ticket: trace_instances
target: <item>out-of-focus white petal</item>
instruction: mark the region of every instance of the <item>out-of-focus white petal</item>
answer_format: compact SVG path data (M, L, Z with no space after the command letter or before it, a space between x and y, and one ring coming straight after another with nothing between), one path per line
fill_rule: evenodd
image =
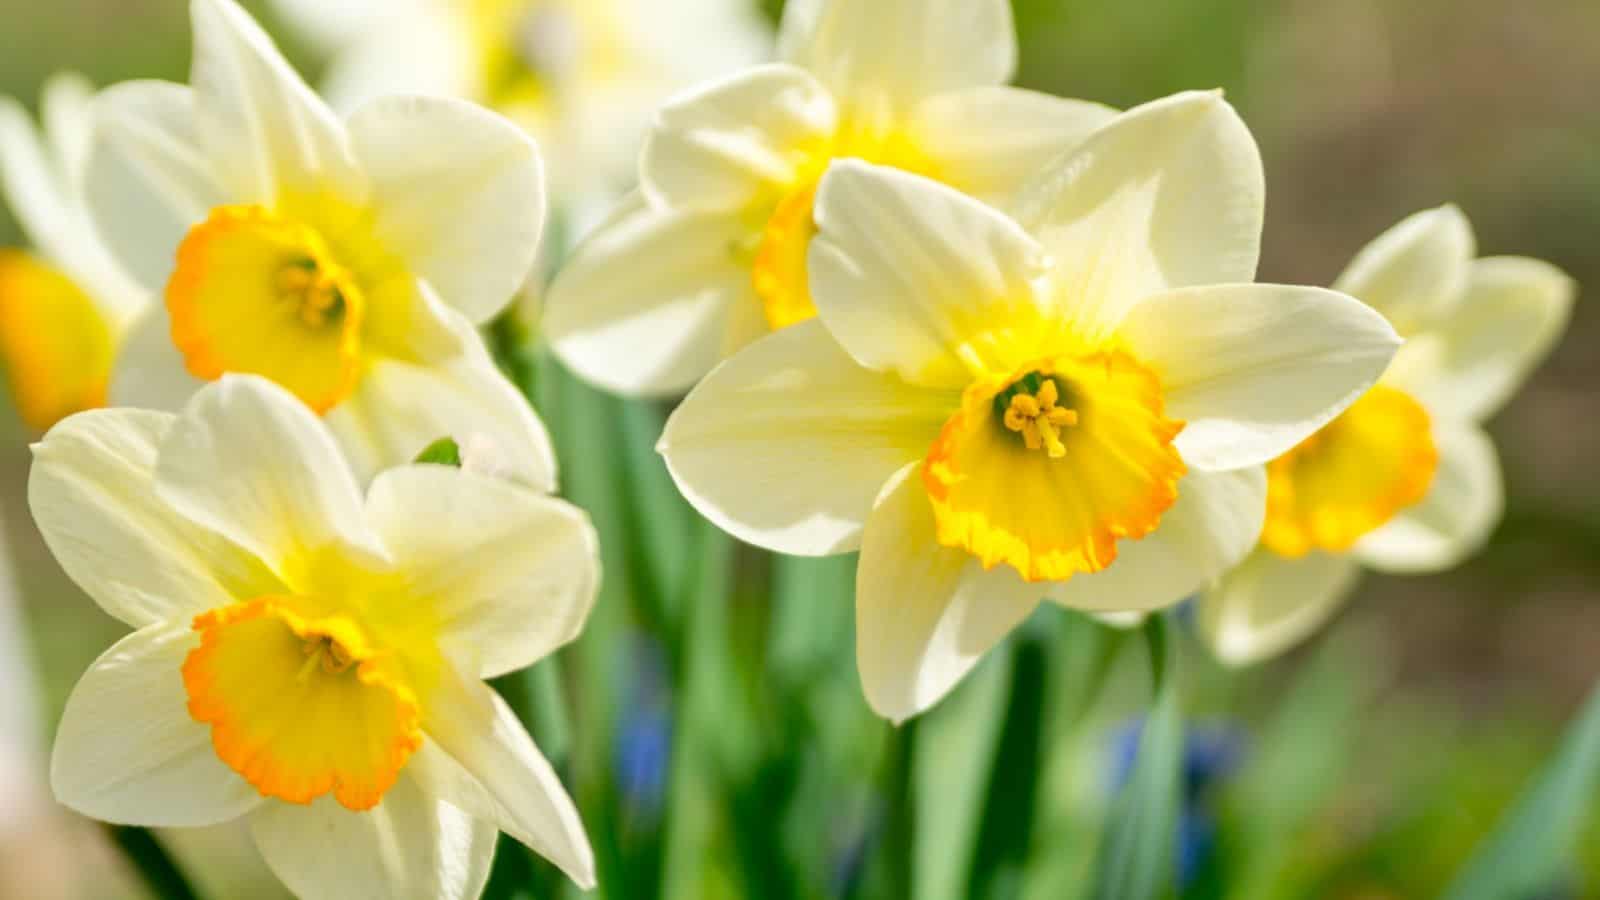
M1333 288L1361 299L1385 315L1400 334L1409 337L1444 320L1454 312L1465 289L1476 246L1470 223L1456 206L1448 205L1411 215L1365 246L1336 281Z
M1262 464L1294 447L1342 411L1380 378L1401 341L1381 315L1350 297L1322 288L1243 284L1181 289L1149 297L1132 310L1120 330L1134 353L1154 366L1161 379L1167 415L1187 423L1175 441L1186 462L1201 469L1222 470Z
M470 31L470 22L450 5L430 0L391 0L387 14L365 26L360 33L341 45L341 51L332 59L319 86L320 92L336 110L350 111L379 98L399 94L423 94L471 99L477 94L482 75L477 47Z
M828 90L806 71L789 65L775 64L752 68L679 96L659 109L640 156L641 187L654 204L680 209L739 209L794 182L799 166L834 134L838 115Z
M891 376L862 368L837 345L820 322L812 319L763 338L723 364L704 380L669 419L659 446L671 473L686 497L708 518L741 539L779 552L801 555L823 555L854 550L879 492L892 473L926 453L945 419L960 405L959 394L915 388Z
M1091 338L1111 331L1140 300L1161 290L1221 283L1247 283L1254 280L1264 215L1264 172L1255 141L1234 109L1216 92L1187 92L1158 100L1125 112L1088 137L1076 150L1058 158L1018 191L1013 206L1018 219L1049 251L1054 260L1055 297Z
M1474 425L1434 420L1434 440L1439 452L1439 465L1425 498L1359 540L1355 552L1362 562L1378 570L1400 574L1440 571L1457 565L1484 546L1500 519L1504 504L1502 477L1497 455L1490 438Z
M809 280L820 317L849 354L867 368L894 372L914 383L959 389L970 383L974 366L1003 371L1019 363L1016 346L1032 346L1045 326L1031 280L1042 273L1047 262L1039 245L1005 215L942 184L892 168L847 159L833 164L820 184L814 215L818 231L809 250Z
M306 37L324 49L335 49L356 38L388 18L415 13L428 0L274 0L272 6L288 23L299 30Z
M388 250L402 257L410 270L427 279L443 300L475 322L483 322L505 307L526 279L536 258L546 207L541 159L533 142L507 120L463 101L415 96L386 98L363 106L348 121L353 150L371 181L376 234Z
M73 580L110 614L136 629L162 621L182 622L207 609L227 605L241 598L271 593L280 585L261 563L239 547L178 515L157 496L154 485L158 448L174 422L173 415L145 410L118 409L88 411L62 421L35 446L29 485L29 501L33 516L54 556Z
M1464 297L1449 316L1406 344L1385 379L1416 395L1429 408L1454 418L1481 421L1497 412L1559 340L1569 321L1577 286L1569 276L1548 263L1528 258L1500 257L1473 261Z
M1017 63L1017 46L1009 0L791 0L786 7L779 37L779 58L812 71L840 97L870 109L875 102L909 104L931 95L967 87L1002 84L1011 78Z
M581 244L559 274L547 294L543 328L559 358L584 379L609 390L632 395L669 395L684 392L723 359L767 331L761 302L752 285L750 272L738 259L736 248L749 239L748 226L736 214L654 211L637 195L629 198Z
M918 106L910 125L913 145L926 155L939 180L998 206L1008 202L1023 182L1117 116L1117 110L1101 104L1057 97L1044 93L1003 86L981 86L934 96Z
M94 126L92 110L95 90L92 82L79 73L67 71L54 73L46 81L41 92L40 114L46 143L53 151L65 183L75 188L86 170L92 143Z
M229 375L199 391L169 428L161 443L155 470L157 495L186 517L239 544L276 569L286 559L330 545L375 552L375 541L365 522L358 485L327 428L296 397L262 377Z
M1050 586L1050 599L1069 607L1095 611L1147 611L1174 605L1201 589L1246 557L1257 543L1265 519L1267 486L1264 470L1259 466L1228 472L1191 471L1180 480L1178 499L1162 516L1157 530L1142 539L1117 541L1117 558L1102 572L1075 575L1066 582Z
M865 526L857 577L857 660L866 697L875 711L898 724L928 709L950 691L983 656L1036 608L1048 586L1024 582L1013 568L1004 565L985 572L977 558L964 551L943 547L937 541L932 510L917 473L917 463L898 471L884 489Z
M191 83L194 93L194 123L207 156L232 202L271 203L285 193L308 194L330 189L344 196L360 196L364 186L340 122L290 66L268 36L234 0L190 0L194 37Z
M212 747L210 728L189 717L181 667L198 640L186 622L150 626L121 639L94 663L72 691L57 734L51 768L52 787L59 802L87 816L115 823L162 827L208 826L231 820L256 808L262 799L253 787L219 760Z
M1281 653L1311 634L1329 619L1355 585L1361 570L1352 557L1315 552L1298 560L1285 558L1260 548L1200 597L1196 608L1200 633L1218 659L1232 666L1248 665Z
M490 678L530 665L576 637L594 604L600 576L598 539L586 514L572 505L509 482L443 466L416 465L387 470L375 480L368 494L367 517L415 594L430 600L441 642L477 663L479 677Z
M426 727L439 752L429 743L412 759L411 771L428 792L484 820L496 823L499 828L553 862L584 890L595 886L595 866L593 852L573 802L554 771L512 711L498 695L480 682L452 681L445 698L430 711Z
M98 95L93 106L95 132L85 182L86 200L99 234L129 274L154 296L163 290L175 265L176 249L188 229L205 218L210 209L229 201L196 128L196 105L190 88L165 82L133 81L110 87Z
M155 302L131 323L117 352L108 392L109 403L114 406L130 406L164 410L179 410L206 382L188 374L184 357L171 340L171 321L165 303Z
M342 807L330 796L324 796L305 807L281 802L264 803L250 818L252 836L272 872L301 900L477 900L488 877L498 833L493 824L475 818L443 800L428 795L413 778L403 775L375 808L358 814Z

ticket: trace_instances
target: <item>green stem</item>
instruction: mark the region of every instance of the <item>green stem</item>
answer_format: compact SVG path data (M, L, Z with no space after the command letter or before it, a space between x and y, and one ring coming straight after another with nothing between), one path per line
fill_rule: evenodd
M148 829L133 826L107 825L106 832L132 866L151 893L161 900L198 900L198 896L176 863Z
M892 730L885 774L887 807L884 828L883 850L886 862L887 896L891 900L912 900L915 888L914 871L916 800L913 786L915 749L918 720L914 718Z

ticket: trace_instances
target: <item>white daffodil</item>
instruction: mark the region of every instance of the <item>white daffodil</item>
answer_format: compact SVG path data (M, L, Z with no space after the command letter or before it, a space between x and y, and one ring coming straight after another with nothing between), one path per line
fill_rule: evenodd
M1396 574L1435 572L1455 566L1481 547L1500 519L1504 499L1496 451L1480 424L1499 410L1563 334L1575 294L1575 283L1557 268L1537 260L1513 257L1474 258L1475 240L1469 223L1457 207L1447 206L1410 216L1362 249L1334 286L1365 301L1385 315L1407 342L1377 385L1338 418L1267 466L1268 510L1260 547L1200 599L1199 620L1202 632L1221 659L1237 665L1257 661L1287 649L1326 622L1354 586L1363 567Z
M32 252L0 247L0 353L13 401L24 423L39 433L73 412L103 405L116 350L129 323L150 296L123 270L102 243L88 216L84 195L86 162L90 145L92 87L78 75L61 74L47 82L41 100L43 132L36 129L19 103L9 97L0 98L0 182L10 207L34 248Z
M653 109L675 90L758 62L768 56L770 39L753 3L740 0L289 0L278 0L278 7L334 55L322 91L341 109L397 90L461 97L499 110L534 135L549 156L553 191L566 204L608 203L632 183L638 144Z
M0 795L6 799L0 806L0 846L35 826L47 808L41 787L43 770L42 746L38 716L37 685L28 648L17 587L13 574L9 548L4 545L4 533L0 531Z
M245 816L270 868L304 898L472 898L480 895L499 828L546 856L582 887L594 884L593 855L571 799L514 714L481 680L526 667L576 637L594 602L598 576L596 536L581 510L524 486L443 466L415 465L386 470L363 496L330 431L292 395L259 377L231 375L200 390L180 414L124 409L86 411L61 422L37 445L29 490L34 518L63 569L106 611L136 629L97 660L71 694L57 736L50 779L60 802L95 819L158 827L204 826Z
M816 231L814 200L819 180L832 159L854 157L924 175L986 200L1004 200L1024 178L1115 115L1108 107L1001 86L1013 75L1017 53L1009 0L790 0L778 44L782 63L754 68L682 95L660 110L639 160L641 189L593 232L558 276L547 298L545 329L562 359L584 378L617 392L664 395L685 390L723 359L763 333L808 319L816 313L806 269L807 249Z
M1259 537L1267 491L1261 464L1289 449L1337 414L1380 375L1400 342L1381 316L1345 295L1318 288L1253 284L1263 211L1263 169L1252 137L1220 94L1176 95L1125 113L1035 175L1007 215L927 178L858 161L836 162L820 184L808 272L820 317L760 339L709 374L670 419L660 445L678 485L702 513L740 538L785 553L814 556L860 549L857 583L858 662L868 701L883 715L900 721L929 707L1043 599L1091 611L1148 610L1175 603L1244 558Z
M546 432L524 400L496 369L474 327L500 311L518 290L535 258L544 212L539 156L529 138L503 119L461 101L407 96L374 101L341 122L306 88L255 23L231 0L193 0L194 62L190 87L147 81L112 86L95 100L95 143L89 162L89 196L100 232L136 278L165 299L135 325L113 374L109 397L113 404L175 409L201 384L226 372L258 373L282 385L326 418L363 478L410 458L441 435L484 434L503 450L519 479L544 490L552 485L555 467Z

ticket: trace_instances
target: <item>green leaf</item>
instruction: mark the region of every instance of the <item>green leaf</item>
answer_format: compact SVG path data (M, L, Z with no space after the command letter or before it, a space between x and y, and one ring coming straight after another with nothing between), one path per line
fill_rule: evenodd
M1446 900L1503 900L1530 897L1560 882L1587 818L1591 814L1600 780L1600 685L1596 686L1564 740L1554 759L1488 836L1445 894Z
M1181 804L1180 781L1184 739L1176 667L1176 650L1164 616L1151 616L1145 625L1156 698L1142 728L1137 757L1127 783L1114 802L1098 857L1091 896L1097 900L1152 900L1170 889L1174 871L1174 844Z
M417 464L428 464L449 466L459 468L462 464L462 460L459 447L455 440L449 437L443 437L430 444L419 453L413 461Z

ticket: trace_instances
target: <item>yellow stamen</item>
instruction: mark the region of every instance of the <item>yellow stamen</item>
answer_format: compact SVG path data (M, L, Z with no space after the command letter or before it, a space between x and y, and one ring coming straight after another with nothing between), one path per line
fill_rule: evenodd
M1058 459L1066 455L1066 449L1060 437L1060 428L1078 425L1078 414L1076 410L1058 406L1059 390L1054 380L1046 379L1035 394L1019 393L1013 395L1003 415L1003 423L1009 430L1022 434L1026 448L1033 450L1045 448L1049 457Z

